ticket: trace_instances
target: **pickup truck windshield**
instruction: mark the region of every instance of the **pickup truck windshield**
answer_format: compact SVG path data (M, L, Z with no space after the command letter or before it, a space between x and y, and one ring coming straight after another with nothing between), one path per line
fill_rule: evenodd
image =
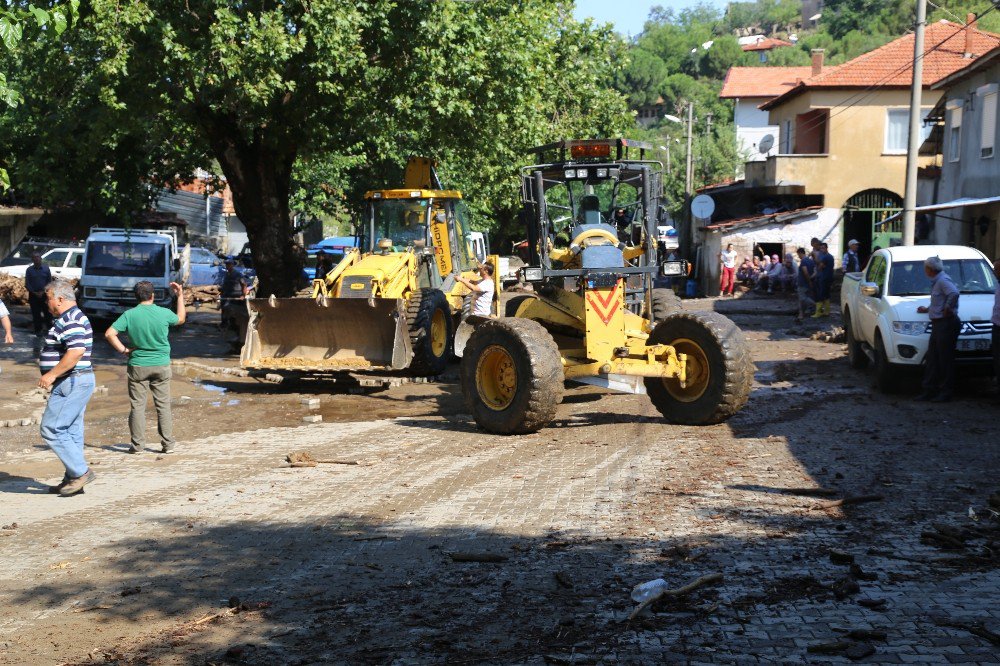
M162 278L165 274L167 264L166 259L166 244L148 243L91 241L88 245L86 256L86 273L95 276L152 277Z
M959 260L943 260L944 270L952 279L963 294L993 294L996 287L996 279L988 263L980 259L963 259ZM930 295L931 284L924 271L924 262L920 260L892 262L888 295L905 296Z

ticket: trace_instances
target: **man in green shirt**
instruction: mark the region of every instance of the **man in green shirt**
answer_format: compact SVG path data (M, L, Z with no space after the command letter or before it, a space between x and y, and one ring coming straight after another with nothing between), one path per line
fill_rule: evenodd
M151 392L157 415L158 432L163 453L171 453L174 448L170 399L170 348L168 337L169 327L182 324L187 320L182 286L172 282L169 286L176 298L176 314L154 303L154 285L148 281L139 281L133 289L139 305L122 314L106 331L105 337L116 350L128 357L128 390L131 406L129 420L131 442L129 452L140 453L145 445L145 412L147 400L147 390ZM125 346L118 337L119 333L127 333L132 347Z

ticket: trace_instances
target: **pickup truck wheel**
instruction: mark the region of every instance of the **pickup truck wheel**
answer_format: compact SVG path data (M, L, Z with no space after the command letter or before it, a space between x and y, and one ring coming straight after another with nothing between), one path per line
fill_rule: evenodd
M848 358L850 366L855 369L863 369L868 367L870 360L863 350L860 342L855 339L851 322L851 315L849 311L845 311L844 316L845 339L847 344Z
M669 422L686 425L700 425L720 423L736 413L746 404L750 393L754 370L748 345L740 329L728 318L713 312L678 312L657 323L650 336L647 344L664 344L673 346L677 352L687 355L687 381L683 387L676 378L646 378L644 383L652 403Z
M562 397L564 377L560 353L552 337L538 322L517 318L492 319L478 326L465 347L461 367L461 383L466 402L477 424L486 431L503 435L535 432L552 421Z
M899 388L899 376L898 369L894 369L887 359L884 343L880 334L876 332L875 345L875 376L877 388L882 392L886 394L892 394L898 392Z

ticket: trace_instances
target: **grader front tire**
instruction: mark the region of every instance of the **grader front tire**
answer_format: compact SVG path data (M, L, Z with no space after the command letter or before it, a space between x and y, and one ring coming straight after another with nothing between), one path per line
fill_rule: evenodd
M712 312L680 312L656 324L647 344L669 344L680 353L687 354L687 382L683 388L677 379L645 378L645 386L653 404L668 421L684 425L703 425L720 423L738 412L746 403L749 397L754 370L748 346L742 332L730 319Z
M539 323L525 319L504 318L488 321L478 326L466 346L461 365L462 388L468 406L477 424L486 431L498 434L524 434L537 431L553 419L563 394L563 374L560 354L552 337Z

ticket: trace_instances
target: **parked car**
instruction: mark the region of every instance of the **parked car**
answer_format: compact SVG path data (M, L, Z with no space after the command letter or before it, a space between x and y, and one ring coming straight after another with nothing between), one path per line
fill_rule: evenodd
M49 266L53 278L77 279L81 277L84 253L84 249L77 247L59 247L46 251L42 256L42 262ZM30 253L25 263L19 263L15 265L0 266L0 272L4 273L13 277L24 278L27 268L32 264Z
M316 258L321 249L331 260L331 267L336 266L343 258L349 250L357 246L357 238L349 236L347 237L329 237L307 248L307 260L303 270L306 279L310 281L315 278Z
M190 271L187 282L188 286L199 286L221 284L221 275L224 271L222 259L209 249L193 246L190 250Z
M917 307L929 304L930 282L923 269L926 257L938 255L943 262L946 272L960 289L959 314L962 324L957 346L957 362L985 372L992 370L991 341L991 320L996 280L990 262L980 250L963 246L919 246L893 247L879 250L873 254L864 272L846 274L841 291L841 304L850 365L855 368L864 368L873 363L878 389L891 394L900 387L907 368L917 368L923 364L929 341L931 325L927 314L917 313Z
M84 243L70 240L28 236L22 239L17 245L0 263L0 267L23 265L27 267L31 262L31 258L34 253L44 254L51 249L60 248L82 248Z

